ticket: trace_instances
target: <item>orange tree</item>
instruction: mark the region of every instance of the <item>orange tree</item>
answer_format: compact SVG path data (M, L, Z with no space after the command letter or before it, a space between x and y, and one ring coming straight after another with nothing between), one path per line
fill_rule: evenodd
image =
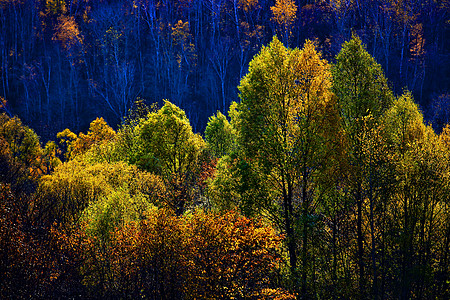
M221 214L198 211L182 217L175 217L170 210L156 209L148 213L148 218L138 222L132 222L115 231L105 255L92 243L86 249L86 259L82 269L86 284L102 290L105 296L120 296L145 297L167 299L183 298L190 299L272 299L283 296L289 299L289 294L273 285L280 266L282 237L276 234L273 228L242 216L235 212Z

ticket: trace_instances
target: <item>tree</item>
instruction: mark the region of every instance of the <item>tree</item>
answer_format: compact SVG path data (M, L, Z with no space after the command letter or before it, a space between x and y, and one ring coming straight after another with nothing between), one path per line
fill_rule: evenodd
M353 120L372 114L376 120L389 108L393 100L393 96L381 67L367 51L358 36L353 35L351 39L343 44L340 52L336 57L336 63L333 69L333 89L338 98L342 116L345 126L353 129L357 131L354 127L358 125L358 122Z
M220 111L214 116L210 117L207 125L205 131L205 137L207 144L208 148L214 156L219 158L227 154L230 154L234 147L236 136L235 130L224 115Z
M293 0L276 0L275 5L270 8L272 12L273 16L273 20L281 29L282 34L283 38L283 42L287 47L289 43L289 37L291 33L292 26L294 22L297 17L296 15L297 11L297 6Z
M166 100L164 106L156 112L150 113L140 126L140 140L142 143L141 156L137 163L139 167L159 175L164 179L165 183L169 190L168 200L167 204L180 216L190 203L194 180L197 169L197 163L200 155L205 147L205 143L199 134L194 134L190 124L183 110Z
M41 153L41 148L39 138L33 130L27 126L23 124L21 120L17 117L10 118L4 113L0 113L0 137L4 139L7 142L11 157L14 162L20 164L22 167L29 168L31 174L37 175L36 171L39 165L39 160Z
M447 252L439 248L447 242L441 235L448 230L448 219L446 215L448 198L448 177L449 173L448 152L445 147L445 142L436 135L430 126L426 126L422 115L410 92L405 92L402 96L395 100L390 110L385 113L385 120L389 141L392 151L391 162L395 169L396 187L391 194L392 200L391 219L392 229L400 235L392 237L399 255L393 257L397 267L392 272L397 279L394 282L394 295L403 298L409 298L413 293L420 298L428 298L433 294L438 295L437 288L442 280L437 277L433 265L437 265L434 259Z
M86 283L101 290L104 296L121 297L131 296L135 298L145 297L163 299L228 299L232 298L259 299L293 299L293 296L277 286L271 284L271 279L275 277L280 270L281 238L271 226L266 225L262 222L246 218L233 211L225 213L206 213L200 209L188 215L178 217L173 215L171 210L156 209L148 211L145 219L137 222L131 222L113 232L111 242L107 245L104 257L95 243L85 242L87 258L82 268Z
M116 136L116 132L109 126L103 118L96 118L90 125L89 130L86 135L80 132L78 136L67 129L57 134L57 138L60 139L60 143L63 147L66 152L65 155L67 159L72 159L78 155L84 154L90 149L102 143L106 143L112 140Z
M187 268L188 274L185 289L188 298L196 299L201 298L232 298L265 299L269 298L270 279L274 277L280 265L281 238L276 233L275 229L266 225L261 221L254 220L241 216L234 211L223 213L206 213L199 211L188 219L189 239L187 245ZM288 294L281 289L277 289L272 296L285 295L288 300L293 296Z
M308 221L314 213L315 201L315 178L329 150L327 141L339 124L333 94L331 90L331 66L323 59L311 41L306 41L302 49L286 49L275 36L270 44L262 48L259 54L250 62L248 74L242 79L239 87L241 102L238 108L239 112L238 141L247 163L260 172L262 180L270 192L269 199L273 199L272 208L276 208L279 225L286 237L292 279L294 284L298 279L298 252L296 236L301 235L301 252L302 266L301 271L302 295L307 296L307 277L314 272L309 262L310 228L312 224Z
M51 141L48 141L42 151L42 155L40 160L41 164L41 165L40 169L43 174L47 174L47 175L53 172L56 167L61 164L61 160L57 157L59 150L55 142Z
M242 198L239 192L239 188L241 184L237 166L237 160L226 155L221 157L218 161L214 171L214 176L208 180L208 187L207 194L212 204L213 208L222 211L230 210L239 208L244 214L248 212L241 206L242 202Z
M142 196L148 201L156 205L161 198L160 197L164 190L164 186L159 177L140 170L135 166L124 162L104 163L91 163L78 157L57 167L51 175L46 175L41 178L37 194L36 204L33 208L36 214L35 219L51 224L55 222L58 224L67 225L78 221L86 208L96 204L99 208L93 211L100 215L104 212L102 206L108 206L115 201L119 203L136 196L136 202L142 202ZM117 190L117 195L112 194Z
M336 57L336 63L333 68L333 90L337 97L341 116L348 141L348 159L350 167L348 177L350 190L349 194L356 204L357 256L359 288L362 298L365 293L365 276L363 220L363 213L366 199L370 199L370 205L373 206L376 178L378 169L370 155L372 150L366 149L368 145L367 141L374 129L378 126L380 117L391 105L393 97L383 73L381 67L365 49L359 37L354 35L350 41L344 43L340 52Z
M29 220L23 210L18 203L30 200L30 196L18 195L17 191L12 190L10 184L4 184L0 182L0 271L2 275L0 279L0 296L3 298L31 298L39 294L43 295L50 286L51 260L45 247L45 243L35 237L30 229Z

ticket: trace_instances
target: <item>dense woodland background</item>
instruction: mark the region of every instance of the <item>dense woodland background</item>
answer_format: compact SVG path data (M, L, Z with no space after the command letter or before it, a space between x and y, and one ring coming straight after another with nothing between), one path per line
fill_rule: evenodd
M16 1L0 1L2 93L0 107L0 298L17 299L342 299L450 299L450 101L448 93L449 1L337 1L250 0L206 1Z
M325 58L332 62L343 41L349 39L352 32L356 32L367 46L367 50L382 66L394 91L400 93L405 86L413 93L429 121L435 121L437 129L442 126L442 119L448 120L449 57L450 29L448 0L318 0L278 1L278 11L274 0L229 0L131 1L49 0L43 1L0 1L0 68L1 72L0 95L8 101L8 110L13 115L18 115L45 140L53 139L56 133L68 127L76 132L87 129L90 122L100 115L115 129L138 96L149 104L167 99L185 110L196 132L203 131L209 116L219 110L226 113L231 102L238 99L236 87L247 70L249 62L263 44L267 44L275 33L279 35L285 45L293 48L301 46L306 38L316 39Z

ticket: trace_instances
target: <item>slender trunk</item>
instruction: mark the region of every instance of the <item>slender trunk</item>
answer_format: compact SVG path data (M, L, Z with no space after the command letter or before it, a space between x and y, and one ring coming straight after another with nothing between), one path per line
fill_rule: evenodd
M362 201L363 203L361 188L362 190L361 184L358 188L357 199L357 236L358 256L358 260L359 282L359 286L360 296L363 297L364 293L364 264L363 255L364 251L363 246L362 220Z
M404 195L405 199L403 205L404 212L403 227L402 248L402 252L403 258L402 256L401 277L401 288L400 299L409 299L409 277L410 255L410 246L412 246L409 241L411 237L410 236L411 233L409 231L410 224L408 206L408 202L407 195Z
M294 285L294 289L296 289L297 275L297 261L296 246L293 227L292 228L291 219L293 210L292 203L292 189L288 181L287 186L287 191L284 177L283 175L283 198L285 229L286 231L288 248L290 264L291 275L293 280Z
M334 212L333 222L332 225L332 245L333 265L333 272L332 276L333 284L332 282L333 290L333 298L336 299L337 295L336 296L337 278L337 247L336 243L337 235L336 229L337 230L336 222L337 222L336 212Z
M402 34L401 58L400 59L399 76L400 80L402 80L402 72L403 66L404 54L405 42L406 34L406 30L407 28L405 23Z
M244 51L243 46L241 42L240 25L238 13L237 8L237 0L235 0L233 1L234 7L234 14L236 29L237 38L239 46L240 56L239 55L240 61L240 69L239 78L242 78L243 74L243 55Z
M372 261L373 283L373 299L378 299L378 287L377 276L378 278L376 263L376 257L375 236L374 215L374 207L373 198L371 194L370 205L370 217L371 239L371 257Z
M44 84L46 92L47 108L47 125L50 125L51 114L50 97L50 90L51 72L51 65L52 64L48 63L48 72L47 79L45 80L44 76L46 75L42 74L43 77L42 77Z
M224 78L221 78L221 82L222 96L222 108L225 113L226 110L226 106L225 89L225 82Z
M303 216L303 229L302 252L302 293L302 299L307 299L307 283L308 261L308 220L309 204L309 200L307 194L307 188L308 176L306 167L304 167L303 170L302 198L303 202L303 210L302 214Z
M63 58L62 60L60 49L58 52L58 59L59 59L58 63L59 71L59 87L58 85L60 102L61 125L64 126L65 124L65 118L64 114L66 102L66 98L63 94L63 81L62 77L63 71L62 73L62 68ZM69 85L68 87L70 92L70 74L69 76ZM71 93L67 96L71 97ZM69 62L70 64L70 59Z
M450 288L450 269L449 265L450 261L450 219L448 216L447 219L447 228L443 245L442 250L443 248L443 253L441 262L441 266L440 271L441 271L443 275L439 284L439 295L445 295L445 293L450 296L449 294ZM448 215L449 217L450 213L446 215Z
M373 175L370 170L369 179L369 200L370 212L369 219L370 223L371 245L371 249L372 271L372 285L373 299L378 299L378 278L376 262L376 251L375 232L374 207L374 203L375 199L374 198ZM373 162L370 159L370 169L372 169Z
M385 192L384 194L384 198L382 202L382 218L381 223L382 221L381 234L381 253L380 251L381 257L381 261L380 272L381 277L380 296L380 300L384 300L385 291L386 275L386 246L385 242L386 238L385 232L386 234L386 223L387 207L388 199L385 195L389 194Z
M2 46L2 68L3 77L2 75L3 87L3 96L6 100L7 97L6 97L9 92L9 82L8 63L7 48Z

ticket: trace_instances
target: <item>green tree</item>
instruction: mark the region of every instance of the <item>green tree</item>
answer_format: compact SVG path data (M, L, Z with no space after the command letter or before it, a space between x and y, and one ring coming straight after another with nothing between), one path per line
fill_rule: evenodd
M94 161L105 161L109 162L118 161L124 161L133 164L137 164L141 157L143 152L142 148L143 146L140 139L142 124L150 113L158 111L156 103L149 107L144 103L142 99L138 98L128 113L120 127L115 138L110 143L106 143L92 149L90 155Z
M277 214L280 221L279 225L285 235L289 256L291 274L295 283L298 279L298 254L297 236L301 236L301 256L302 262L301 275L302 295L307 296L307 275L313 273L313 266L309 264L311 217L314 213L315 202L319 200L314 197L315 185L315 178L329 150L330 143L327 142L339 125L334 95L331 91L331 67L321 56L312 42L307 41L302 49L287 49L275 36L271 43L260 51L249 64L249 72L241 81L239 88L241 101L239 108L239 130L238 139L246 163L261 173L261 179L269 190L270 196L274 201L271 205L277 209Z
M209 121L206 127L205 132L205 137L208 149L211 151L214 156L219 158L227 154L230 154L235 147L235 143L236 137L235 130L226 117L222 113L218 111L216 115L209 118Z
M61 164L61 160L57 157L59 150L55 142L51 141L48 141L42 151L41 164L40 168L43 174L49 174L54 171L54 170L57 166Z
M55 222L66 225L78 221L84 210L92 205L109 205L121 197L129 199L139 199L141 194L151 203L157 204L164 192L164 186L159 177L140 170L135 166L123 162L107 163L89 163L79 157L58 166L53 173L42 177L39 186L34 211L40 214L36 218L51 223ZM115 190L119 195L114 197ZM94 204L101 200L103 203Z
M155 180L154 190L152 198L142 192L132 193L126 188L119 188L103 196L97 201L93 202L83 211L82 222L86 224L86 231L93 236L98 237L99 246L104 246L104 244L110 242L110 234L116 230L131 222L143 220L150 211L156 208L155 204L156 202L154 198L160 197L163 190L161 183Z
M366 282L365 284L364 237L363 223L366 200L368 199L370 207L374 208L375 194L377 180L379 166L376 166L375 161L372 156L374 143L367 141L373 137L381 116L392 105L393 95L389 88L381 67L365 49L359 37L354 35L350 41L345 42L336 58L336 63L333 68L333 89L338 99L340 112L348 144L347 158L350 167L347 174L349 189L349 195L356 205L356 211L357 247L357 256L358 275L360 296L364 297ZM374 215L370 212L371 222ZM374 248L372 244L372 253Z
M199 134L194 134L191 126L183 110L166 100L164 105L160 110L150 113L141 125L139 138L141 142L141 156L137 162L139 167L159 175L163 178L168 189L168 199L167 204L179 215L183 213L192 200L192 191L195 180L195 175L198 169L198 164L199 156L205 148L205 143Z
M395 100L390 110L386 111L385 118L387 132L392 151L391 162L395 169L396 186L391 195L390 223L394 232L399 232L397 236L391 237L395 248L399 253L392 258L397 262L393 267L394 297L409 298L413 294L420 298L430 298L433 293L438 294L435 289L440 285L441 281L434 269L438 264L436 259L448 251L441 248L446 242L446 238L442 234L448 231L448 217L444 214L448 213L448 178L449 174L448 153L444 144L434 132L431 126L426 126L418 105L414 103L411 93L405 92L402 96Z
M336 63L333 68L333 90L338 98L342 116L345 126L355 132L360 131L358 127L359 124L358 119L372 114L376 121L391 106L393 99L393 95L389 87L381 67L367 51L358 36L353 35L351 40L344 43L336 58Z

